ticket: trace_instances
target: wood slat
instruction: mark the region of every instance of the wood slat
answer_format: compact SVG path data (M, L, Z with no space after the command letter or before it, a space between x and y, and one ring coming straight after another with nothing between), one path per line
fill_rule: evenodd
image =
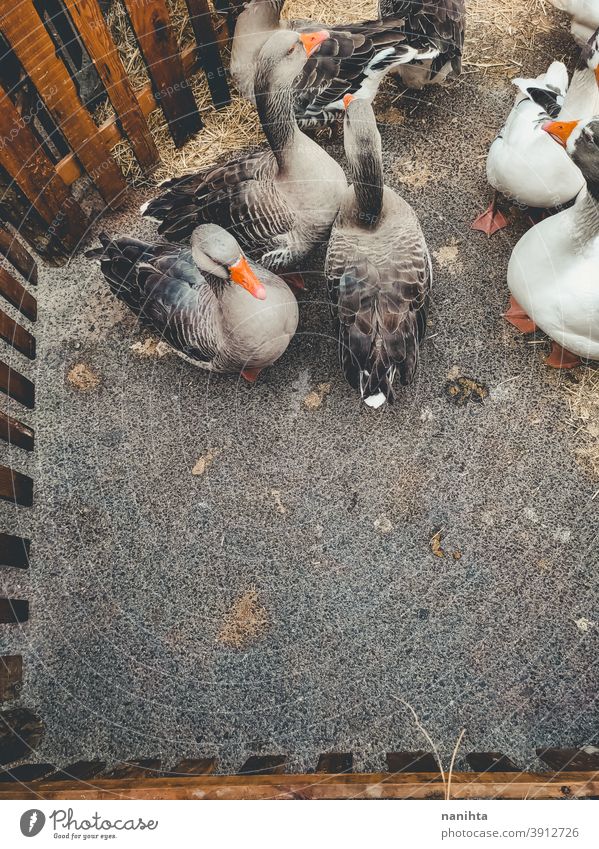
M159 153L126 71L121 60L109 29L105 22L97 0L64 0L71 17L103 83L120 122L130 142L137 159L146 171L159 161Z
M71 147L106 202L113 207L118 207L124 199L125 181L121 172L103 141L91 116L80 100L75 84L62 61L57 57L54 44L31 0L17 0L0 6L0 28Z
M38 281L37 264L31 255L17 239L14 235L4 228L0 226L0 252L28 282L37 285Z
M22 657L19 655L5 655L0 657L0 701L8 701L17 698L19 694L22 682Z
M286 756L272 755L265 756L250 756L239 771L239 775L270 775L283 774L286 761Z
M551 769L556 771L563 770L569 771L588 770L594 770L599 771L599 748L595 746L587 746L587 747L576 749L572 748L566 749L551 748L541 749L537 749L537 754L542 761L548 765Z
M346 774L338 776L310 775L286 775L236 776L208 775L171 778L95 779L92 783L40 781L29 787L8 782L0 787L0 799L70 800L159 799L221 800L234 799L271 799L282 800L305 799L445 799L445 790L440 774L436 773L400 773ZM491 799L556 799L591 798L599 796L599 773L589 772L553 773L491 773L453 772L451 784L451 799L464 800Z
M69 154L57 163L56 170L65 184L70 185L78 179L83 173L80 164L74 154ZM118 121L114 118L110 118L101 124L99 131L105 143L112 149L123 138ZM148 84L135 92L142 114L146 117L159 106L153 91L152 84ZM184 72L187 78L198 69L197 49L193 46L183 49L181 56Z
M56 781L87 781L102 773L105 769L106 765L104 761L85 761L81 760L67 766L54 772L47 780Z
M353 753L324 753L320 755L316 770L317 773L335 774L348 773L352 771L353 767Z
M164 771L162 775L166 777L174 777L184 775L205 775L212 774L216 767L216 758L202 758L200 759L185 759L180 761L169 770Z
M43 152L38 141L27 125L22 122L21 116L0 84L0 137L12 140L7 144L0 144L0 163L25 196L56 238L69 250L75 249L86 231L87 220L81 208L57 173L53 164Z
M35 405L35 389L34 384L18 372L0 360L0 390L11 398L17 401L29 409L33 409Z
M180 147L196 132L203 126L189 82L186 78L176 38L171 23L165 0L152 0L152 4L144 0L124 0L124 4L154 87L156 99L161 107L176 146Z
M30 427L8 415L0 411L0 438L12 445L14 445L28 451L32 451L34 447L34 432Z
M7 301L14 306L26 317L33 322L37 319L37 301L25 288L21 283L17 280L5 269L0 266L0 294Z
M519 767L507 756L498 752L473 752L466 755L466 760L470 767L476 772L520 772Z
M18 624L28 621L29 617L29 603L27 600L0 598L0 624Z
M0 567L7 567L24 569L29 568L30 540L28 539L4 533L0 533Z
M37 781L43 778L49 780L52 774L55 770L55 765L47 763L35 763L33 764L25 764L0 772L0 783L13 782L30 782Z
M9 468L4 466L0 466L0 499L11 501L18 505L28 507L33 505L33 480L29 477Z
M18 760L28 757L41 741L45 728L43 721L31 711L25 708L15 708L10 710L0 711L0 764L9 764Z
M161 764L160 759L150 758L148 759L136 760L119 764L110 771L106 773L106 778L120 779L147 776L154 777L159 773Z
M207 0L186 0L202 66L204 70L214 105L218 108L228 105L231 101L230 93L225 71L223 67L217 38L213 24L211 10Z
M0 337L10 345L30 359L35 359L36 351L35 338L23 327L16 322L4 312L0 310Z
M387 753L386 757L387 767L390 773L402 773L439 772L439 768L434 755L422 750L415 751L395 752Z

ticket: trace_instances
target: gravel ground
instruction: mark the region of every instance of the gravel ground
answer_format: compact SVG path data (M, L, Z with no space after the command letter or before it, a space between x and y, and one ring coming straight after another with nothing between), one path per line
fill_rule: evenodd
M36 452L32 459L3 448L1 458L36 476L36 507L18 514L2 504L3 527L34 535L31 573L2 575L4 592L31 600L31 620L24 628L1 628L1 651L24 653L23 703L39 711L49 727L38 758L63 763L74 758L219 755L223 769L235 769L251 753L288 753L296 769L311 767L322 750L354 751L357 768L381 768L386 750L429 748L406 705L410 705L446 757L465 728L462 751L502 750L522 766L535 763L536 746L584 745L597 740L597 658L599 624L596 482L578 462L565 387L574 377L544 368L546 346L517 335L500 317L507 298L505 275L509 253L525 226L522 220L489 241L468 224L488 203L483 154L512 102L507 80L469 72L459 84L395 102L392 84L377 102L384 148L386 181L415 206L428 240L436 272L430 327L417 380L392 409L364 409L339 374L321 276L322 255L314 258L302 302L300 331L282 360L252 387L233 377L213 378L160 350L108 292L98 269L79 255L65 269L43 269L39 289ZM138 192L125 212L105 217L100 226L109 232L151 236L154 225L137 217ZM539 42L531 70L572 49L567 34L557 29ZM449 390L458 380L460 404Z

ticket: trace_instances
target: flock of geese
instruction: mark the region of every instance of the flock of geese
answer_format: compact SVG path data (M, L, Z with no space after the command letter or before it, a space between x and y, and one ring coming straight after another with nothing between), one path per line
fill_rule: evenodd
M299 271L314 248L327 243L325 271L343 374L368 406L378 408L395 397L394 385L412 382L426 325L432 270L424 234L412 207L384 183L381 141L371 103L385 74L400 76L403 86L418 88L460 73L465 26L465 0L380 0L379 20L330 27L311 21L281 19L284 0L250 0L237 20L232 49L230 72L241 94L254 102L269 147L164 183L160 194L142 206L141 213L158 221L161 240L150 244L133 238L100 236L101 246L87 253L99 262L112 291L184 358L210 371L239 373L251 382L284 353L298 326L298 304L293 290L304 287ZM536 79L515 79L516 103L488 153L487 175L494 192L492 204L471 226L490 235L508 224L497 195L531 208L537 222L516 244L507 270L512 298L506 318L523 333L541 328L554 342L547 364L566 368L599 356L599 116L599 4L599 0L551 0L573 16L572 32L582 44L580 60L569 84L566 66L556 61ZM340 165L303 130L333 123L341 113L351 185Z

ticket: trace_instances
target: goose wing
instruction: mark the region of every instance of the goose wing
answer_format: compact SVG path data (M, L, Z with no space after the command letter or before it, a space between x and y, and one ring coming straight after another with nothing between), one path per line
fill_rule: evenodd
M398 370L401 385L412 382L418 361L418 348L426 330L426 316L431 280L430 263L420 228L401 228L400 236L387 245L377 244L377 234L373 233L372 252L368 257L342 229L334 232L329 249L326 272L332 308L339 334L339 354L342 367L349 384L360 390L364 398L393 399L393 380Z
M218 334L219 326L216 294L193 261L190 250L163 244L154 245L126 237L110 239L101 234L102 247L88 252L87 257L100 260L101 269L114 295L127 304L145 325L150 327L173 347L193 359L210 362L218 352Z
M433 61L433 71L438 69L449 59L455 75L461 72L461 59L464 41L466 9L464 0L379 0L379 12L383 18L402 15L406 17L406 31L410 37L425 36L439 48L439 58Z
M216 223L233 233L245 249L258 255L271 248L277 237L293 228L294 216L285 198L276 186L277 162L271 150L251 154L199 172L171 180L163 184L161 194L142 207L143 214L156 218L161 222L157 231L171 241L181 241L189 237L195 227L203 223Z

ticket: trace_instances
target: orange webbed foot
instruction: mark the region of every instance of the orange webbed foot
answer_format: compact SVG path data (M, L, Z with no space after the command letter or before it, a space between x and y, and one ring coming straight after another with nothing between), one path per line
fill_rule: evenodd
M508 222L502 212L495 207L495 202L492 202L486 210L472 222L471 229L480 231L484 233L489 237L500 230L508 226Z
M561 346L557 342L553 341L551 351L549 355L545 360L546 365L553 368L566 369L574 368L582 364L579 357Z
M514 298L510 296L507 310L504 314L504 318L521 332L525 334L535 332L537 329L535 322L531 319Z
M261 368L244 368L240 373L243 378L250 383L255 383L259 376L262 370Z

